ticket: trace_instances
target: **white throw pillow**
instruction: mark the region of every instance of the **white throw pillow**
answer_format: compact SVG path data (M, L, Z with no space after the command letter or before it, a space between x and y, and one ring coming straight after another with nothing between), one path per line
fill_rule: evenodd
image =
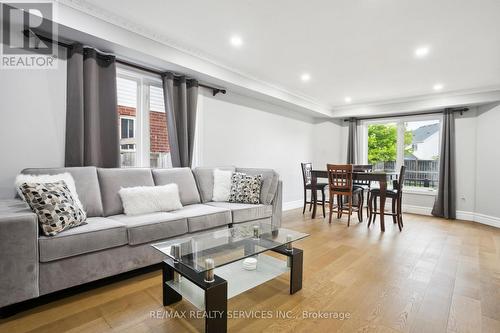
M15 181L15 185L18 195L26 202L25 198L21 189L21 185L25 183L42 183L40 184L55 183L60 181L64 181L71 193L73 200L77 206L83 210L83 206L79 199L78 194L76 190L75 182L71 174L66 172L66 173L51 175L44 174L40 175L20 174L16 177Z
M214 179L213 195L212 200L219 202L225 202L229 201L230 196L231 184L231 179L233 172L230 170L226 170L214 169L213 173Z
M180 200L179 191L177 184L166 184L168 185L156 186L140 186L136 187L122 188L118 191L121 198L125 215L136 215L157 212L166 212L180 209L183 207Z

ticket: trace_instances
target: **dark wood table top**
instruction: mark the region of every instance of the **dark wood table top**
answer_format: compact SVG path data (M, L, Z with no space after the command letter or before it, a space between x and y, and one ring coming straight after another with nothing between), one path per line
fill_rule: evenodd
M359 172L353 171L353 179L360 180L372 180L377 181L391 179L395 179L399 175L395 172L374 171L372 172ZM328 170L311 170L311 175L317 178L328 178Z

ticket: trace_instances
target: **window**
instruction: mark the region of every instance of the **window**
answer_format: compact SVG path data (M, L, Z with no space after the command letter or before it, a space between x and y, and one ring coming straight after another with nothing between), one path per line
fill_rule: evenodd
M120 143L121 167L145 167L164 168L171 167L170 152L168 137L162 85L160 77L140 71L130 69L123 66L117 69L117 92L118 112L120 120Z
M436 189L438 185L439 175L439 157L441 124L440 118L418 117L408 117L395 120L367 121L362 123L363 130L361 135L365 136L364 155L364 161L374 165L374 170L383 170L389 172L399 172L400 167L403 163L406 167L405 186L417 188Z
M131 118L122 117L120 118L121 122L121 139L129 139L134 138L134 133L135 119L130 117Z

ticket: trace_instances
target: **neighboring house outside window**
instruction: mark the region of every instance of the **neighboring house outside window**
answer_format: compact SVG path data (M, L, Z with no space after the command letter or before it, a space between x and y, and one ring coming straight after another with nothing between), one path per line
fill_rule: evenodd
M117 100L120 125L120 135L121 167L134 167L141 166L145 167L162 168L171 167L170 150L168 139L166 116L164 106L163 91L160 78L120 68L117 79Z

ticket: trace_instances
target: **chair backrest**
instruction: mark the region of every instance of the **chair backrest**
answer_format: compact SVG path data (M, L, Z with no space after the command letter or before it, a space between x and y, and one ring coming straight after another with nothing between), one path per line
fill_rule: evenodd
M365 165L353 165L353 172L372 172L373 170L373 165L369 164ZM365 185L369 186L371 183L371 181L369 180L354 180L354 184L357 185Z
M312 163L308 162L304 163L301 163L301 167L302 171L303 179L304 186L309 185L311 182L311 177Z
M353 164L339 165L327 164L327 167L329 183L330 191L341 192L352 192L353 188Z
M396 188L399 193L401 193L402 190L404 185L405 177L405 172L406 168L403 164L403 166L401 166L400 172L397 183L397 188Z

